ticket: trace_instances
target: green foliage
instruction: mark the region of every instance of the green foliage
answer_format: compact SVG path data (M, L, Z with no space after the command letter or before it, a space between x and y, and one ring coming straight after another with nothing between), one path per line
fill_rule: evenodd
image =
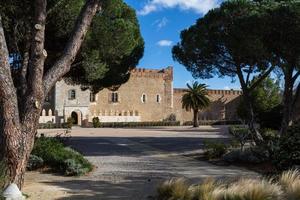
M180 122L178 121L173 122L171 121L159 121L157 122L101 122L99 127L104 128L113 128L130 127L143 127L160 126L180 126Z
M44 160L42 158L35 155L30 155L27 165L27 170L32 171L32 170L36 170L44 166Z
M209 159L213 159L222 157L228 150L229 146L223 143L219 142L214 142L204 141L204 155Z
M134 10L121 0L112 0L101 2L101 12L97 13L82 45L82 47L75 60L71 71L66 75L65 80L69 83L82 85L83 89L89 88L95 92L106 87L119 86L127 81L130 75L129 71L136 66L143 55L144 47L144 42L139 29L139 24ZM85 2L84 0L47 0L47 16L45 46L47 50L48 54L45 65L45 73L49 68L62 53L64 48L72 33L73 28L81 9ZM6 35L9 51L13 57L12 67L17 70L22 62L24 53L30 50L26 44L31 41L31 36L29 32L32 29L34 20L34 2L29 0L19 1L21 0L13 1L0 0L0 11ZM19 76L15 76L16 83L18 83Z
M97 128L101 126L101 125L100 121L98 117L94 117L92 120L93 126L95 128Z
M229 129L229 133L234 136L234 138L238 141L239 141L242 151L243 149L243 148L245 144L247 141L247 140L251 139L251 135L249 129L247 127L237 126L230 126Z
M279 106L281 102L281 91L279 81L275 81L274 79L268 77L264 80L253 89L251 93L251 99L253 106L254 112L256 116L257 120L261 125L261 127L266 128L272 128L271 125L274 124L279 125L281 120ZM245 102L242 97L237 110L238 116L242 119L246 121L250 119L248 112L247 104ZM279 123L270 122L268 122L272 119ZM258 78L254 78L251 84ZM271 116L269 120L268 116ZM280 117L275 117L278 116Z
M208 97L207 87L208 86L204 84L200 84L196 81L191 85L187 84L188 89L182 98L182 108L189 110L193 109L194 110L200 110L206 108L210 105L210 101Z
M173 113L171 114L165 119L162 121L171 122L176 122L177 120L176 115Z
M74 122L75 122L73 118L72 117L68 117L67 119L66 126L67 128L71 129L72 127Z
M298 125L294 125L288 129L288 132L284 135L282 135L279 139L275 139L273 142L272 151L273 149L272 155L272 159L274 163L279 169L284 170L288 169L294 166L299 166L300 164L300 126Z
M67 148L55 138L40 137L36 140L33 148L32 155L38 156L44 160L44 164L54 170L65 174L66 175L81 175L92 170L92 165L80 154L71 148Z

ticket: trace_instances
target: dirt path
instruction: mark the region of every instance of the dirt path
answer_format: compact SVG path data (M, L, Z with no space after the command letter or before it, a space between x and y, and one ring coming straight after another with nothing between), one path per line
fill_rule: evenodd
M72 131L72 137L71 142L73 146L84 154L96 167L94 171L88 175L83 177L64 177L34 172L27 173L24 191L32 199L50 200L55 199L79 199L128 200L145 200L150 198L154 194L157 185L167 179L175 177L184 177L193 182L197 182L206 177L213 177L220 178L225 177L248 176L257 176L254 172L234 167L221 167L198 161L182 156L183 153L201 150L203 144L203 140L226 140L227 136L224 127L202 127L199 129L193 129L178 127L176 128L138 129L76 129Z

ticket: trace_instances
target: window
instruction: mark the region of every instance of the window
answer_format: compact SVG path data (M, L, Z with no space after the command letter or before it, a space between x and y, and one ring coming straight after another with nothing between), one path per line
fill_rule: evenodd
M118 93L114 92L112 93L111 94L111 102L115 103L118 102L119 102Z
M156 96L156 102L159 103L160 103L161 99L159 94L157 95Z
M74 90L69 90L68 93L68 98L69 100L73 100L76 99L76 91Z
M146 103L146 99L147 99L145 94L143 94L141 99L143 103Z
M46 95L45 100L45 102L50 102L50 98L49 95Z
M90 102L95 102L96 100L96 95L94 93L90 93Z

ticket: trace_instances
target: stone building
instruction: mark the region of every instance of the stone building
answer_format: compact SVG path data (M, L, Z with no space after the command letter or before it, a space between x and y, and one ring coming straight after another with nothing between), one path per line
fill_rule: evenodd
M62 80L58 82L53 89L46 102L44 108L45 108L39 121L43 124L50 116L52 120L52 122L61 123L66 121L68 117L72 117L77 125L82 125L83 121L87 121L91 122L94 117L99 117L101 122L132 122L155 121L161 121L167 119L172 114L176 116L176 119L182 122L193 120L193 112L182 109L181 98L186 89L173 88L173 67L168 67L160 70L148 69L136 69L131 72L131 76L128 82L123 85L116 91L105 89L94 95L89 90L81 91L80 86L68 85ZM199 115L200 120L237 120L236 107L241 91L233 90L208 90L209 97L212 101L211 106L207 109L202 111ZM51 116L49 114L51 110Z

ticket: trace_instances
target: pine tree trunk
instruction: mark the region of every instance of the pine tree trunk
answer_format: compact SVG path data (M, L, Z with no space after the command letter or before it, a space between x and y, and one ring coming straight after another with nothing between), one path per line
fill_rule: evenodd
M283 100L283 107L284 105L283 112L283 116L281 126L280 134L282 135L286 134L287 130L289 126L292 122L292 112L293 94L293 90L292 77L292 73L290 73L290 77L288 74L285 74L285 84Z
M0 137L1 144L0 151L0 161L4 169L5 179L1 186L5 188L9 184L13 183L17 184L20 189L22 188L24 181L24 176L26 169L27 164L34 142L34 138L36 133L36 129L32 129L31 127L35 127L34 123L37 121L32 120L31 124L27 124L21 128L11 123L4 123L9 121L0 117L0 120L4 122L0 128L1 132Z
M198 110L194 110L193 115L194 115L193 118L194 118L193 121L193 127L199 127L198 113Z

